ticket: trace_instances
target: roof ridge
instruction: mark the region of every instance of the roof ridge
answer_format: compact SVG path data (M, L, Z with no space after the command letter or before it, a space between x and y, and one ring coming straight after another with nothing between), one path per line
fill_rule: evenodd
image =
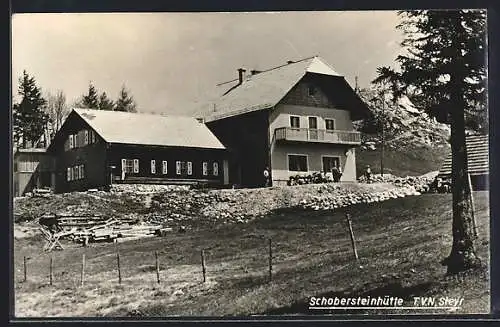
M291 65L308 60L319 57L318 55L313 55L315 56L312 56L298 60L296 60L291 63L287 63L274 67L265 70L261 70L259 73L259 74L271 71L275 69L276 69ZM238 78L236 78L229 81L223 82L216 84L216 86L221 86L225 84L233 82L238 81ZM333 70L333 68L329 66L332 70Z
M196 117L188 115L180 114L163 113L143 112L128 112L124 111L108 110L103 110L87 108L73 108L73 110L77 112L80 111L88 111L107 112L112 113L137 115L148 116L157 116L166 117L171 118L169 117L180 118L178 117L185 118L196 119Z

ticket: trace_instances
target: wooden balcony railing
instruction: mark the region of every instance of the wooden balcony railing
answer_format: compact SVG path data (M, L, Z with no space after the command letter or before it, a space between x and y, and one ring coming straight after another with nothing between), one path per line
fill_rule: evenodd
M353 131L326 130L303 128L282 127L275 129L275 139L277 140L297 141L302 142L313 142L337 144L361 145L361 133Z

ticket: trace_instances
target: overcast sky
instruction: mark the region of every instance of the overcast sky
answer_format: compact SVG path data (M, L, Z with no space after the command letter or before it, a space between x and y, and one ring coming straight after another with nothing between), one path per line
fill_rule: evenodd
M137 101L139 111L190 114L195 110L195 103L210 93L215 84L237 77L237 68L242 66L248 69L267 69L294 60L317 55L321 56L354 87L355 76L359 76L359 85L364 88L375 76L377 67L392 64L400 49L401 33L394 28L400 22L395 12L365 11L361 12L294 12L272 13L211 13L39 14L16 14L12 20L12 58L13 90L17 92L18 80L24 69L35 78L43 92L61 90L65 92L68 102L72 103L88 89L88 85L91 80L100 92L104 91L115 100L123 83Z

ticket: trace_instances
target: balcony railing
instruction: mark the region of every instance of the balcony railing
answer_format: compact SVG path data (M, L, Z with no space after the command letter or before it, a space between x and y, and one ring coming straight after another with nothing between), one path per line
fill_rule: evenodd
M303 128L282 127L275 129L275 139L277 140L297 141L306 142L313 142L337 144L361 145L361 133L353 131L326 130Z

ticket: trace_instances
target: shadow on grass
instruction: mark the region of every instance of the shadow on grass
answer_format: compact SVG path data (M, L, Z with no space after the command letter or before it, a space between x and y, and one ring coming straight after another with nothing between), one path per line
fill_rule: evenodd
M362 290L355 290L350 293L346 291L332 292L328 292L316 295L315 298L333 298L337 297L341 298L374 297L379 297L389 296L402 298L405 300L409 300L416 296L424 295L435 286L435 282L427 282L411 286L402 286L400 282L395 282L376 288L364 291ZM303 315L314 315L337 314L361 314L369 312L369 310L310 310L309 307L308 299L295 302L289 306L285 306L265 311L262 315L294 315L298 314Z

